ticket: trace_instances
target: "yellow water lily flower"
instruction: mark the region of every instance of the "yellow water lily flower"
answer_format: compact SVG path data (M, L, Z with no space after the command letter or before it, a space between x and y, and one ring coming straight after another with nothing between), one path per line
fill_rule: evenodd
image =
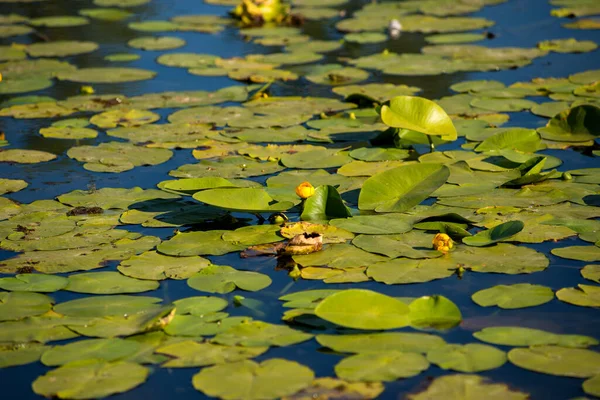
M434 236L432 243L434 249L441 252L445 254L449 252L453 247L453 242L451 238L446 234L442 233L439 233Z
M296 187L296 194L303 199L310 197L315 193L315 189L309 182L305 181Z

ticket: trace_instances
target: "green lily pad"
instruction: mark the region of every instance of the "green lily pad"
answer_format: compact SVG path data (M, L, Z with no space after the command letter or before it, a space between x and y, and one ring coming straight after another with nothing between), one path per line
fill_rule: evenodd
M582 105L565 110L557 114L548 122L546 126L537 130L544 139L562 142L584 142L590 140L594 140L600 133L596 125L600 119L600 108L592 105Z
M206 314L213 313L220 311L227 307L228 303L227 300L216 297L206 296L195 296L175 301L177 315L191 314L197 316L202 316Z
M22 25L0 25L0 38L8 38L6 37L25 35L34 32L34 29L30 27Z
M397 128L407 129L423 133L428 135L439 136L444 140L456 140L457 136L456 130L451 120L446 113L440 106L433 102L424 98L408 96L399 96L392 99L389 106L383 105L381 111L381 116L384 123L389 126Z
M370 253L360 249L352 245L344 244L333 244L322 250L311 254L303 255L297 255L293 256L294 261L304 267L317 266L327 266L336 269L344 269L369 265L388 260L390 258Z
M225 317L227 313L217 313L211 312L202 316L192 315L176 315L173 319L164 329L167 334L177 336L183 336L194 337L215 335L226 331L235 326L236 326L252 319L248 317Z
M12 179L0 178L0 195L4 195L2 194L17 192L27 187L28 185L27 181L16 179Z
M221 255L236 251L243 250L245 246L222 240L222 235L229 231L223 230L212 230L214 231L180 233L169 240L163 242L157 248L158 252L171 256L182 256L213 255Z
M504 309L513 309L531 307L547 303L553 299L554 295L551 289L545 286L522 283L524 284L504 285L499 285L486 289L478 291L472 295L472 300L480 306L487 307L496 305Z
M97 146L82 146L70 148L66 155L84 163L84 169L97 172L108 172L117 173L133 169L137 166L152 165L162 164L171 158L173 154L171 150L158 148L149 148L137 146L128 143L114 142L101 143Z
M195 388L209 396L233 400L238 399L253 400L258 399L265 400L274 399L293 394L310 385L314 377L312 370L298 363L277 358L273 358L259 363L247 360L218 365L203 369L193 377L192 382Z
M105 60L112 62L125 62L134 61L140 59L141 57L140 55L131 53L113 53L115 54L110 54L104 57Z
M125 276L117 272L108 271L98 272L82 273L69 276L69 282L65 290L79 293L106 294L136 293L154 290L158 288L159 284L153 281L141 280Z
M38 361L43 353L51 348L50 346L45 346L39 343L23 343L15 346L9 345L0 346L0 368L4 368L14 366L24 365Z
M542 50L555 52L560 53L580 53L589 52L594 50L598 47L595 42L591 41L579 41L573 38L567 39L559 39L543 41L538 43L537 46Z
M374 102L382 103L395 97L405 95L413 95L421 90L420 88L411 86L401 85L396 85L389 83L367 83L369 84L357 85L351 85L332 88L333 92L339 95L344 96L350 101L352 99L354 94L362 95Z
M328 149L323 148L312 150L299 152L292 154L287 154L283 155L280 161L283 165L289 168L314 169L338 167L352 161L347 152L336 149Z
M529 394L510 390L508 386L504 384L488 383L486 378L478 375L459 374L455 375L448 375L439 377L434 380L425 391L413 395L409 395L409 400L474 400L484 398L491 400L525 400L529 398Z
M428 43L435 44L447 44L464 43L468 43L477 42L486 39L486 34L482 33L451 33L449 34L440 34L427 36L425 39Z
M528 348L519 348L511 350L508 354L509 361L515 365L522 368L542 373L553 375L583 378L591 377L598 374L600 370L600 353L585 349L569 348L554 346L535 346Z
M349 289L329 296L318 305L315 309L315 314L326 321L332 322L345 327L370 330L377 329L392 329L402 327L409 324L409 309L405 304L393 298L369 290L359 289Z
M185 40L181 39L177 37L170 37L166 36L160 37L154 37L150 36L148 37L141 37L130 40L127 44L131 47L138 49L156 51L175 49L183 46L186 44Z
M240 324L233 326L227 330L216 335L212 340L215 343L231 346L239 345L249 347L276 346L282 347L304 342L311 339L314 336L291 328L285 325L270 324L262 321L247 321Z
M412 230L411 221L401 214L391 214L379 215L359 215L344 219L334 219L330 221L330 225L356 233L369 234L373 235L380 234L384 235L389 234L400 234Z
M506 353L492 346L474 343L464 344L466 345L449 344L430 350L427 354L427 360L443 369L449 369L464 372L477 372L489 370L497 368L503 365L507 360Z
M349 33L344 36L344 40L347 42L363 44L374 43L379 43L384 42L388 40L388 36L385 34L377 32L361 32L359 33Z
M155 72L143 69L127 68L84 68L66 73L60 72L56 77L61 80L84 83L118 83L138 81L152 79L156 74Z
M590 378L585 381L584 382L582 386L585 393L594 396L598 397L600 394L600 375L597 375L591 378Z
M366 80L369 76L368 72L358 68L337 66L336 67L328 68L322 72L310 73L304 77L311 82L318 84L335 86L337 85L354 84Z
M105 21L120 21L124 19L128 18L134 14L117 8L90 8L88 9L81 9L77 12L81 15L94 19Z
M56 158L56 155L47 152L34 150L10 149L0 151L0 163L3 162L15 163L24 164L33 164L50 161Z
M56 276L40 274L18 274L14 277L8 277L0 278L0 288L8 291L45 292L54 292L62 289L66 286L68 282L67 278Z
M69 321L73 323L72 319L54 316L29 317L18 321L9 321L0 323L0 338L4 342L11 342L20 343L33 342L46 343L52 341L72 339L79 335L65 326Z
M325 334L317 335L316 339L319 344L329 348L337 352L348 353L385 353L396 350L395 351L424 354L431 350L445 345L447 343L440 337L435 335L423 333L403 332L385 332L380 333L341 335L327 335Z
M600 307L600 288L596 286L579 284L577 288L564 288L557 291L556 294L557 298L561 301L580 306L593 307Z
M0 86L0 94L11 94L24 93L36 91L45 89L50 87L53 85L53 81L49 79L43 78L32 78L30 79L8 79L2 82L2 86Z
M417 231L413 231L402 234L392 235L360 235L355 238L352 243L356 246L371 253L376 253L385 255L391 258L404 257L413 259L441 257L441 253L431 249L431 245L433 237L432 235Z
M149 251L122 261L117 269L123 274L133 278L151 280L178 279L187 279L202 269L210 265L210 262L204 258L195 256L187 257L178 257L166 256L153 251Z
M268 347L249 347L225 346L209 343L199 343L194 341L188 340L159 347L155 352L167 355L174 358L161 365L170 368L193 367L200 367L217 364L222 364L240 361L258 356L267 351Z
M40 129L40 133L43 137L57 139L69 139L73 140L86 139L92 139L97 137L98 132L92 129L80 127L49 127Z
M335 366L336 375L341 378L351 381L364 381L369 382L376 381L394 381L400 378L408 378L419 374L429 368L429 362L422 355L415 353L403 353L399 351L391 351L384 353L358 354L345 358Z
M107 129L108 128L116 128L117 126L130 127L148 124L155 122L161 117L157 114L146 110L126 109L120 109L103 112L94 116L90 119L91 123L101 128Z
M222 236L223 240L244 246L249 246L279 242L285 240L279 233L280 228L275 225L254 225L239 228L234 231L225 232Z
M28 292L0 292L0 321L18 320L26 317L40 315L45 313L51 309L53 301L53 299L43 294Z
M60 303L54 306L54 311L60 314L70 317L78 317L89 318L109 316L117 316L125 314L135 314L147 310L156 310L161 306L157 304L163 299L155 297L122 295L110 295L106 296L92 296Z
M163 191L154 189L143 189L139 187L134 187L130 189L105 187L100 189L87 191L81 190L77 190L58 196L57 200L64 204L74 207L100 207L106 210L111 209L126 209L131 205L135 203L159 199L178 199L180 196L167 193Z
M564 347L587 347L597 345L599 341L589 336L556 334L536 329L520 327L488 327L474 333L473 336L482 341L498 345L513 346L528 346L551 345L556 345Z
M359 209L364 210L374 210L378 212L403 212L418 204L425 199L445 182L449 175L449 170L445 165L433 164L416 164L399 167L379 173L366 180L363 185L359 197Z
M124 359L129 356L135 353L140 349L141 345L136 342L117 338L111 338L109 339L91 339L79 341L60 346L55 346L43 354L41 360L44 365L51 366L60 366L71 362L89 359L96 359L110 362Z
M423 296L412 301L409 305L409 317L411 326L418 328L449 329L459 324L462 320L462 316L458 307L450 300L443 296L436 295L434 296Z
M505 241L522 231L524 227L524 223L519 220L515 220L500 224L491 229L482 231L472 236L469 236L462 239L462 242L470 246L474 246L478 247L485 246L501 241Z
M50 16L48 17L41 17L37 18L29 19L28 24L35 26L40 26L53 28L56 27L65 27L80 26L89 24L89 20L87 18L75 16Z
M450 264L440 263L439 259L417 260L412 260L404 258L399 258L389 261L381 262L370 265L367 270L367 275L374 280L380 282L387 284L402 284L427 282L438 279L443 279L454 275L456 266Z
M527 153L533 153L546 147L541 142L540 135L534 130L510 129L508 130L503 130L487 138L475 147L475 151L480 152L497 152L505 150L514 150Z
M348 382L340 379L324 377L326 378L318 378L313 381L311 386L303 389L294 395L284 399L306 400L321 397L328 397L340 394L344 397L362 399L373 399L383 392L384 388L383 384L379 382Z
M586 279L593 281L597 283L600 283L600 266L596 265L587 265L582 269L580 271L581 275Z
M52 42L47 42L31 44L26 46L25 50L31 57L62 57L89 53L98 49L98 44L93 42L67 41L54 41Z
M101 398L117 393L125 392L143 383L146 379L149 373L148 369L137 364L123 361L115 362L109 362L98 360L89 359L70 363L39 377L33 382L32 386L35 393L47 397L56 397L73 399L86 398Z
M269 276L260 273L249 271L240 271L228 266L211 265L189 278L187 282L189 286L197 290L212 293L227 293L231 292L237 288L247 291L258 291L263 289L271 284L271 280Z
M600 261L600 247L596 246L571 246L567 247L557 248L551 250L551 253L562 258L584 261L591 262Z
M195 193L193 197L197 200L210 205L233 211L253 212L283 211L293 207L293 203L285 201L283 202L273 203L274 199L262 188L222 188L218 189L211 189Z
M536 103L532 101L528 100L520 99L504 99L486 98L482 97L480 98L476 98L469 103L474 107L480 108L485 110L497 112L516 112L531 109Z
M302 214L301 214L300 218L305 221L316 220L329 220L335 218L343 218L351 216L351 212L345 205L337 190L334 186L326 185L316 187L314 194L305 200Z

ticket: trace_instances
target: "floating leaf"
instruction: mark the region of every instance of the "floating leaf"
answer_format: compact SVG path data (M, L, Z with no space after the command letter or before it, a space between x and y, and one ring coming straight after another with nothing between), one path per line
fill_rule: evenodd
M436 295L434 296L424 296L414 300L409 305L409 317L411 326L419 328L449 329L459 324L462 320L462 316L458 307L450 300L443 296Z
M248 271L240 271L228 266L211 265L192 276L187 281L189 286L197 290L213 293L229 293L237 288L248 291L258 291L270 285L272 280L266 275L260 273Z
M108 271L98 272L82 273L69 276L69 283L64 290L81 293L104 294L136 293L154 290L158 288L159 284L153 281L145 281L127 277L117 272Z
M352 381L394 381L400 378L406 378L418 375L425 370L429 368L429 362L422 355L415 353L404 353L397 351L390 351L385 353L359 354L345 358L335 366L335 372L340 378Z
M8 149L10 150L6 150L0 151L0 162L5 162L25 164L33 164L37 163L50 161L56 158L54 154L42 151L34 150Z
M585 393L598 397L600 394L600 375L597 375L583 382L583 389Z
M163 242L156 248L159 252L167 255L176 256L217 255L221 255L236 251L243 250L245 246L222 240L222 235L228 231L224 230L213 230L215 231L179 233L169 240Z
M58 73L57 78L61 80L84 83L119 83L145 80L153 78L156 74L155 72L143 69L127 68L106 68L84 68L66 73Z
M600 283L600 266L596 265L587 265L582 269L580 271L581 275L586 279L593 281L597 283Z
M498 345L513 346L528 346L551 345L556 345L564 347L587 347L597 345L599 341L589 336L556 334L536 329L520 327L488 327L474 333L473 336L482 341Z
M287 346L307 341L313 337L313 335L292 329L285 325L281 325L271 324L260 321L248 321L238 324L219 334L213 338L213 342L231 346L238 345L250 347L265 346Z
M312 370L295 362L275 358L264 361L260 364L248 360L218 365L203 369L193 377L192 382L196 389L203 392L209 396L232 400L239 399L251 400L260 399L274 399L293 394L298 391L310 385L314 377Z
M546 345L527 348L519 348L511 350L508 354L508 359L515 365L522 368L542 373L561 376L584 378L590 377L596 375L600 372L600 353L585 349L569 348L554 346L544 346Z
M117 269L123 274L127 276L139 279L155 280L174 279L187 279L202 269L210 265L210 262L204 258L195 256L187 257L175 257L162 255L154 251L149 251L122 261Z
M158 120L160 116L152 112L146 110L126 109L118 109L104 112L100 114L93 116L90 120L91 123L101 128L107 129L110 128L116 128L117 126L130 127L143 125L152 123Z
M165 162L171 158L173 154L170 150L166 149L142 147L127 143L115 142L109 142L107 143L101 143L97 146L84 146L72 147L67 153L68 156L84 163L84 168L91 171L100 172L108 172L117 173L133 169L137 166L152 165L157 165Z
M233 211L252 212L266 212L283 211L293 207L294 204L286 201L273 204L274 200L263 188L223 188L221 189L212 189L198 192L193 195L194 199L201 201L207 204Z
M177 37L170 37L166 36L160 37L154 37L151 36L147 37L141 37L130 40L127 44L131 47L144 50L149 50L156 51L174 49L184 46L186 44L185 40L181 39Z
M149 372L147 368L131 362L109 362L98 360L89 359L70 363L39 377L33 382L32 386L35 393L47 397L56 397L72 399L85 398L101 398L117 393L125 392L143 383L146 379Z
M68 282L67 278L56 276L40 274L19 274L14 277L8 277L0 278L0 288L5 290L14 291L41 292L54 292L62 289L66 286Z
M547 303L553 299L554 295L551 289L545 286L522 283L524 284L503 285L499 285L486 289L478 291L472 295L472 300L480 306L487 307L496 305L504 309L511 309L531 307Z
M356 233L369 234L398 234L410 231L412 227L410 221L401 214L391 214L379 215L360 215L345 219L334 219L330 221L331 225Z
M0 368L23 365L38 361L43 353L51 348L50 346L45 346L39 343L22 343L15 346L9 344L9 345L0 346Z
M33 57L62 57L89 53L95 51L99 47L97 43L91 42L69 41L51 41L49 42L44 42L27 45L25 49L28 54Z
M161 365L170 368L193 367L200 367L217 364L222 364L240 361L258 356L267 351L269 347L251 347L225 346L209 343L199 343L194 341L188 340L160 347L155 351L161 354L165 354L174 358Z
M433 164L416 164L399 167L379 173L366 180L363 185L359 197L359 209L364 210L374 210L378 212L403 212L418 204L425 199L446 181L450 173L445 165Z
M598 46L592 41L579 41L573 38L567 39L559 39L543 41L538 43L537 45L541 50L557 52L558 53L580 53L589 52L595 50Z
M60 314L71 317L81 317L88 318L93 317L116 316L126 314L135 314L147 310L156 310L161 306L157 304L163 299L155 297L120 295L111 295L107 296L93 296L69 301L55 305L54 311Z
M345 205L343 201L335 187L328 185L324 185L316 188L314 194L305 200L301 217L301 219L306 221L315 220L327 220L335 218L345 218L351 216L350 210Z
M321 334L316 337L318 343L337 352L348 353L373 353L377 352L386 353L394 350L402 352L417 353L426 353L431 350L445 345L445 341L441 337L434 335L422 333L395 332L343 335L327 335Z
M349 382L338 379L324 377L326 378L318 378L313 381L311 386L305 388L291 396L284 397L283 400L307 400L317 398L331 398L340 395L344 397L359 399L373 399L383 392L384 388L383 384L379 382Z
M600 121L600 107L592 105L581 105L563 111L553 116L546 126L537 130L544 139L563 142L584 142L590 140L594 140L600 133L597 127L598 121Z
M507 361L506 353L494 347L486 345L474 343L470 343L465 345L450 344L431 350L427 354L427 360L435 364L444 369L449 369L464 372L478 372L497 368L503 365Z
M529 394L510 390L506 384L500 384L488 383L484 377L476 375L458 374L438 377L432 382L426 390L420 393L407 396L411 400L474 400L484 398L491 400L525 400L529 398Z
M524 227L524 223L520 220L516 220L500 224L488 230L481 231L474 235L463 238L462 240L466 245L479 247L485 246L502 241L508 240L513 236L522 231Z
M600 247L596 246L567 246L569 247L564 247L552 249L551 252L552 254L563 258L584 261L591 262L596 261L600 261Z
M41 360L44 365L51 366L60 366L75 361L80 361L88 359L96 359L104 361L115 361L123 359L133 354L139 350L141 345L133 341L129 341L122 339L112 338L110 339L92 339L79 341L60 346L55 346L44 353Z
M456 140L457 136L456 130L451 120L446 113L440 106L433 102L424 98L408 96L399 96L392 99L389 106L383 105L381 111L381 116L384 123L389 126L397 128L407 129L423 133L429 135L439 136L444 140Z
M409 324L408 314L409 310L405 304L393 298L369 290L359 289L352 289L336 293L328 297L316 307L315 311L316 315L325 320L346 327L371 330L376 329L392 329L402 327Z
M600 287L589 285L579 284L577 288L564 288L557 291L556 294L557 298L561 301L580 306L593 307L600 307Z
M446 278L454 275L456 266L440 263L439 259L419 260L413 260L402 258L392 260L369 265L367 271L367 275L374 280L380 282L387 284L403 284L428 282L433 280Z
M0 321L18 320L26 317L40 315L45 313L50 310L54 299L42 294L27 292L0 292Z

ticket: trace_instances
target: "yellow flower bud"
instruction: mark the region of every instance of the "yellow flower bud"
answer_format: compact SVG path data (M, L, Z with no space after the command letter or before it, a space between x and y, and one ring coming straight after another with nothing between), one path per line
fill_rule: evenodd
M439 234L436 234L432 242L434 249L443 253L448 253L453 246L453 242L451 238L446 234L442 233L437 233Z
M315 189L310 183L305 181L296 187L296 194L303 199L310 197L315 193Z

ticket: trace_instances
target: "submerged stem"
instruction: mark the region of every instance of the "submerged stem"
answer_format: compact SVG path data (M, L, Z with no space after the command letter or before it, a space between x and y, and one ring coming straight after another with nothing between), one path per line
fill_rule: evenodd
M431 135L426 135L428 139L430 146L430 151L431 153L435 151L435 146L432 139Z

